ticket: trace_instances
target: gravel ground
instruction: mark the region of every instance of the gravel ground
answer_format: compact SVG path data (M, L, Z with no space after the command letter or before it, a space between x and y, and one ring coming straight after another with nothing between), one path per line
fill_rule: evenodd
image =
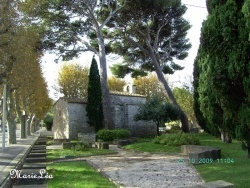
M196 185L202 183L202 180L198 174L192 166L186 163L178 163L177 160L184 157L174 155L152 154L148 153L144 153L129 151L118 149L114 146L111 146L111 149L117 150L118 154L113 155L101 156L96 156L87 158L87 162L96 168L104 175L114 182L122 187L129 188L176 188Z

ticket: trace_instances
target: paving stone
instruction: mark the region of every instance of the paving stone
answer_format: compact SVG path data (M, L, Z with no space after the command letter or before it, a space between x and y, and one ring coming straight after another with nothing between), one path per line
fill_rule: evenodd
M177 188L187 186L194 186L203 183L199 175L191 165L187 163L182 163L178 162L178 159L182 159L182 156L175 155L155 154L136 152L129 151L120 149L115 146L110 145L110 149L114 150L118 152L118 154L109 155L105 156L94 156L86 159L87 162L99 171L106 177L120 186L118 187L135 188Z

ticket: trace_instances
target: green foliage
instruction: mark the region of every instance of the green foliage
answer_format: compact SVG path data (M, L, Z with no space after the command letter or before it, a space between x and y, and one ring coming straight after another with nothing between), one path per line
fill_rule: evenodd
M194 62L193 80L194 93L193 96L194 100L193 107L195 117L197 122L202 129L204 129L205 132L210 133L212 133L211 132L208 126L208 123L205 118L200 108L201 104L200 105L199 97L200 95L198 90L199 86L199 81L200 73L199 62L201 59L200 60L201 56L202 58L201 49L199 49L197 56ZM218 134L218 130L214 132L216 132L216 134Z
M97 63L94 57L93 56L92 63L90 69L89 77L88 94L87 104L86 108L88 119L88 123L89 125L94 127L96 132L103 128L103 115L102 96L101 85L100 81L100 77L98 68Z
M133 77L142 76L149 72L155 71L154 65L152 62L152 56L150 51L150 47L152 47L155 53L153 56L158 59L158 63L162 66L162 70L164 74L172 74L176 71L184 68L180 66L173 61L174 58L179 59L184 59L188 56L187 51L191 46L185 38L190 26L188 22L182 17L186 11L186 7L182 5L180 0L171 1L139 0L127 0L125 5L114 17L108 24L110 28L111 33L109 33L107 37L113 38L115 37L121 39L116 41L111 45L113 52L118 54L124 57L124 61L123 64L117 64L110 68L113 74L119 77L123 77L127 74L131 73ZM150 36L151 43L149 48L148 38Z
M175 146L175 147L183 145L200 145L201 143L199 139L198 137L197 139L197 134L192 134L178 133L175 133L171 134L166 134L159 136L152 140L152 143L165 145L170 146Z
M180 88L176 87L173 90L173 92L178 104L180 105L182 109L188 117L189 120L195 121L195 117L193 107L194 103L193 92L188 86Z
M62 93L65 96L63 97L74 98L86 98L87 96L88 78L89 68L81 66L77 64L70 64L68 63L64 65L63 66L59 71L58 82L58 92Z
M89 146L87 144L81 143L78 143L74 144L71 148L72 150L77 151L85 151L89 149Z
M179 125L175 125L171 126L170 131L169 129L168 133L181 133L182 131Z
M48 131L51 131L53 124L53 114L49 113L48 113L44 119L43 121L44 121L46 128Z
M195 91L196 111L201 118L204 117L206 126L212 134L217 134L220 132L226 132L232 137L236 137L241 140L248 150L249 155L250 157L250 122L247 117L247 109L250 108L250 81L249 77L250 71L249 59L250 45L248 41L250 28L248 28L249 5L249 1L241 1L232 0L224 1L210 0L208 3L209 15L206 21L204 21L201 33L201 42L199 51L195 63L194 83ZM199 115L199 109L201 113Z
M125 138L129 138L131 135L130 131L122 129L119 129L111 130L104 129L97 132L97 134L98 139L99 139L103 141L113 141L115 139Z
M172 104L166 102L161 100L157 95L153 95L149 97L145 104L142 104L139 109L137 114L134 116L134 120L138 121L140 120L144 120L148 121L150 120L154 121L157 125L157 132L159 136L159 127L160 125L171 121L178 120L180 117L180 113L178 108Z
M146 76L142 76L138 77L135 79L133 79L133 82L136 86L136 92L139 94L144 95L149 97L149 96L153 94L158 96L163 100L167 100L168 98L165 90L162 86L162 85L159 80L156 74L152 73L151 73ZM167 76L165 79L167 80Z

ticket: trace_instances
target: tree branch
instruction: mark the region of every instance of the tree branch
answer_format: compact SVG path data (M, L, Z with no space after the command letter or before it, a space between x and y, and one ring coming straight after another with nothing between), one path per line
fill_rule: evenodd
M85 45L88 50L94 52L96 54L98 54L98 51L90 45L89 44L89 43L85 41L81 42Z
M167 25L168 21L166 20L162 22L164 23L162 25L158 25L158 28L156 33L154 45L154 49L157 49L158 48L159 38L160 33L163 27Z
M137 46L146 56L148 53L148 52L142 45L135 41L131 38L127 36L124 37L135 46Z
M125 6L126 2L126 0L124 0L123 4L119 6L118 7L118 3L117 0L114 2L116 3L116 7L115 10L112 11L112 8L110 6L110 2L108 2L109 6L108 4L110 10L110 14L109 15L101 25L100 28L100 30L103 29L103 28L110 20L114 15L115 14L117 14L115 13L121 9L121 8Z

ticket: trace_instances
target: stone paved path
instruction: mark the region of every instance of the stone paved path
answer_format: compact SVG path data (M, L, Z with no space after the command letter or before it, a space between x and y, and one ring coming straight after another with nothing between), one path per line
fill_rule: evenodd
M153 154L147 153L143 153L118 149L111 145L111 149L114 149L118 151L118 154L113 155L101 156L95 156L87 158L87 162L96 168L104 175L122 187L131 188L171 188L175 188L196 185L202 183L201 178L192 166L186 163L178 163L176 159L184 157L173 155Z

